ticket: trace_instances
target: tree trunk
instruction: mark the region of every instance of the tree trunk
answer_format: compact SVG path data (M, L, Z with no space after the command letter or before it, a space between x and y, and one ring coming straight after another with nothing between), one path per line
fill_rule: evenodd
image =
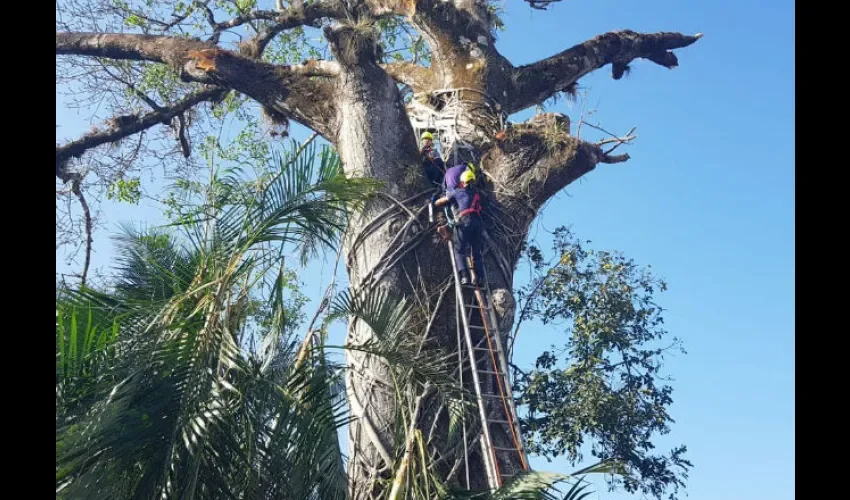
M433 308L453 276L448 248L428 226L425 204L432 193L421 174L413 132L394 82L385 73L358 66L342 73L338 90L340 127L337 147L347 171L352 174L373 177L386 183L383 193L373 200L348 226L345 249L350 284L354 290L383 289L404 295L412 301L427 302L427 308ZM388 368L382 359L356 351L348 351L347 358L349 373L347 391L354 420L350 427L350 479L357 488L352 498L376 498L381 490L374 482L388 476L397 458L393 432L397 402ZM493 291L495 309L501 318L500 331L508 332L513 322L514 301L511 290L512 274L526 230L535 212L519 210L505 228L498 228L488 220L487 226L492 242L484 258ZM449 350L456 347L455 298L453 289L448 289L430 329L428 343ZM474 479L473 487L486 488L486 478L477 448L469 444L473 455L470 476ZM351 321L348 341L355 345L368 341L373 333L363 322ZM446 419L445 411L436 416L433 408L423 416L421 427L424 432L431 428L433 418ZM446 475L455 462L448 460L441 465ZM503 446L509 445L508 436L495 436ZM518 464L501 464L504 471ZM498 171L498 165L486 166ZM410 332L419 336L425 332ZM493 207L500 206L497 198Z

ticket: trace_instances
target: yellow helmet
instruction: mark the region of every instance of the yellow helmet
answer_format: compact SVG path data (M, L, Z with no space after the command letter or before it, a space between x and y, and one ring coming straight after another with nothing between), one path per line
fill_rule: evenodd
M434 140L434 137L432 133L428 131L426 131L421 135L421 139L424 140Z
M470 170L467 170L462 173L459 180L465 184L468 184L473 182L477 179L474 172Z

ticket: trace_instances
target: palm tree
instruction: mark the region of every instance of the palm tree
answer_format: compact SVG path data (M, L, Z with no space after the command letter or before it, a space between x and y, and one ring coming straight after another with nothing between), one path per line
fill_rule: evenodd
M368 486L348 484L337 432L349 419L341 381L343 370L326 357L325 333L328 323L343 316L366 322L377 335L367 344L338 347L359 350L388 360L399 400L397 426L400 446L388 482L390 499L489 496L455 492L440 481L415 422L423 399L437 393L459 411L452 412L452 426L464 416L462 389L450 378L445 355L423 352L412 332L413 307L388 293L338 294L321 326L296 342L298 321L283 291L289 277L281 259L285 248L306 257L336 245L349 215L379 188L373 181L345 178L336 155L309 146L279 159L279 173L258 182L244 183L234 174L219 180L204 204L171 230L138 231L127 229L119 241L117 279L107 290L61 288L57 291L56 466L56 498L69 499L242 499L331 500L347 498L352 488ZM504 498L540 498L561 476L530 473L495 494Z

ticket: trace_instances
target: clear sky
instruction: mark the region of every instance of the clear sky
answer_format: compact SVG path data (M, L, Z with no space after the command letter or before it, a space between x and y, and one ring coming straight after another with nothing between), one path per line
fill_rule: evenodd
M687 488L690 500L781 500L794 498L794 396L794 258L794 107L794 3L789 0L656 0L641 2L618 0L565 0L547 12L531 11L523 1L506 1L506 30L496 44L515 64L531 62L609 30L703 32L705 37L690 47L677 51L681 66L671 71L645 61L636 61L630 76L617 82L610 78L610 66L582 80L598 110L595 116L607 129L621 133L636 125L639 140L626 150L633 158L624 164L602 165L549 204L538 223L547 230L566 223L595 249L618 249L642 264L651 264L656 273L668 281L671 289L660 297L669 331L682 339L689 354L668 359L665 372L674 377L673 433L658 441L662 451L684 442L695 465ZM532 324L521 333L515 361L529 364L542 345L555 340L554 333ZM120 221L145 219L155 223L157 211L148 204L132 207L109 204L108 230ZM57 138L75 135L88 127L88 123L57 105ZM110 243L101 231L93 264L109 265ZM532 460L534 468L569 472L564 463ZM562 102L549 110L564 112L577 121L578 107ZM315 262L309 275L329 279L329 267ZM609 493L599 487L597 498L631 499L640 497ZM319 282L310 282L304 292L315 298L320 290Z

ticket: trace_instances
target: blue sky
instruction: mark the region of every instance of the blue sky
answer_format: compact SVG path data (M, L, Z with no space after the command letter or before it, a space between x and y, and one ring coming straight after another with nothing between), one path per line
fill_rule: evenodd
M689 499L791 500L794 496L794 325L795 321L794 278L794 108L794 4L789 0L681 1L565 0L547 12L533 11L518 0L506 4L506 31L497 42L499 49L516 64L528 63L609 30L704 32L705 38L678 53L680 67L670 71L643 60L634 63L630 77L613 82L608 67L580 81L597 105L596 119L609 130L621 133L636 125L639 138L627 151L633 159L624 164L602 165L551 202L537 223L550 230L565 223L596 249L618 249L642 264L650 264L671 286L660 298L669 331L683 340L689 354L668 359L665 372L674 377L673 432L658 441L662 450L684 442L695 465L688 486ZM530 363L542 345L555 340L554 333L531 323L520 336L515 361ZM146 219L156 223L156 210L147 202L141 208L109 204L108 230L120 221ZM57 106L57 137L72 136L88 127L87 121ZM109 264L110 244L101 232L94 265ZM561 462L531 461L535 468L567 472L571 469ZM327 281L330 266L314 262L307 273ZM562 102L549 110L564 112L577 121L579 107ZM599 487L597 498L632 499L641 497L609 493ZM311 281L304 289L312 297L319 295L320 283Z

